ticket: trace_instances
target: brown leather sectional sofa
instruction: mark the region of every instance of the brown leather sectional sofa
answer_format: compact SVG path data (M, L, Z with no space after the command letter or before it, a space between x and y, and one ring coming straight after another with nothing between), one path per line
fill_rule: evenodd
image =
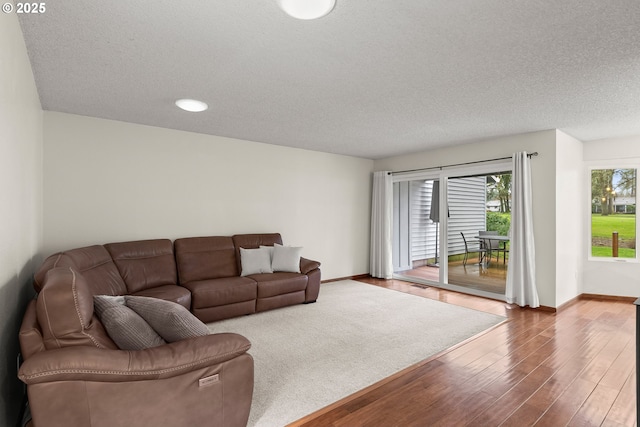
M191 310L203 323L272 309L294 304L314 302L318 296L320 284L320 263L300 258L300 272L278 272L241 276L240 248L249 249L283 243L280 234L244 234L246 235L183 238L172 242L166 239L113 243L70 250L49 256L34 277L34 286L39 295L27 307L20 332L20 343L24 361L19 372L20 379L26 383L34 426L106 426L245 426L248 420L253 390L253 359L247 352L251 345L246 338L236 334L216 334L187 339L139 351L118 350L93 311L93 295L130 295L149 296L176 302Z

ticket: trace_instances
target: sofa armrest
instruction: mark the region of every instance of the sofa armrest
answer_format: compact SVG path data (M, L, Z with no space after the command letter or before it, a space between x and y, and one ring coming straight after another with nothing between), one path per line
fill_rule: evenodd
M317 261L307 259L301 256L300 261L300 270L302 274L308 274L309 272L319 268L321 264Z
M170 378L208 366L217 364L233 359L247 351L251 345L245 337L231 333L220 333L188 339L156 347L138 351L110 350L84 346L76 346L40 352L27 359L22 365L18 377L27 384L35 384L58 381L75 381L79 380L105 382L139 381Z

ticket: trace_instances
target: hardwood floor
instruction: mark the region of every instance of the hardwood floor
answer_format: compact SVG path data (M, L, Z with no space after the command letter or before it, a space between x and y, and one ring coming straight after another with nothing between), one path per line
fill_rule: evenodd
M460 261L449 262L448 267L448 283L460 286L503 295L505 294L507 269L505 263L494 261L488 264L478 264L475 258L465 265ZM422 266L409 270L403 271L402 274L406 276L429 280L439 282L439 268L430 266Z
M508 320L485 333L387 379L290 425L307 427L328 426L561 426L636 426L635 359L635 306L629 302L582 299L556 313L521 308L501 302L434 288L423 289L398 280L361 279L366 283L398 290L457 305L506 316Z

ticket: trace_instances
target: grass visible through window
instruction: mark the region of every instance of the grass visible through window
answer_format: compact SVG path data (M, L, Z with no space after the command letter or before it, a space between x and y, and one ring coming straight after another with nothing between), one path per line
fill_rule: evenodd
M597 257L612 257L612 232L617 230L619 242L619 251L618 256L622 258L635 258L636 224L636 220L635 215L616 214L604 216L600 214L592 214L591 220L592 240L592 256Z

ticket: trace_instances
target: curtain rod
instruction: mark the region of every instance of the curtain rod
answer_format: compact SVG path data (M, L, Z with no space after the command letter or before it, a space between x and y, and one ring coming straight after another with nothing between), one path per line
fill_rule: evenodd
M406 170L394 172L389 172L390 175L414 172L424 171L436 169L442 170L443 168L467 165L502 160L512 159L512 157L502 157L498 158L483 160L462 163L446 165L431 167L418 169ZM538 152L534 152L532 153L528 153L526 157L532 158L530 157L538 156Z

